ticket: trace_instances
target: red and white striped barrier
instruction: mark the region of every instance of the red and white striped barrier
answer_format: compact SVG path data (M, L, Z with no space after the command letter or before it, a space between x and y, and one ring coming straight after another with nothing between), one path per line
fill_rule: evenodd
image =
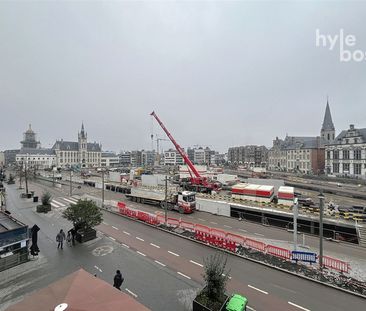
M350 269L350 264L344 261L340 260L327 256L323 256L323 266L343 273L343 272L348 273L349 273Z
M267 245L266 248L266 252L271 255L288 260L292 259L291 258L291 251L290 251L287 249L282 248L271 245Z

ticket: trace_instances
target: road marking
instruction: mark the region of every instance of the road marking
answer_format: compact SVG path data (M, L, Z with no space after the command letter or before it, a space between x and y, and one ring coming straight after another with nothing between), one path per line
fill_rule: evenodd
M106 225L110 225L108 223L104 222L102 222L102 224Z
M145 257L146 255L144 253L137 251L137 253Z
M62 199L64 200L72 204L78 203L76 202L78 201L73 201L69 199L65 198Z
M66 205L55 200L52 200L52 202L54 202L56 204L60 205L61 207L65 207Z
M176 273L188 279L190 279L192 278L180 272L178 272Z
M201 221L207 221L205 219L199 218L197 219Z
M213 222L209 222L212 224L217 225L219 223Z
M94 268L101 272L103 272L102 269L101 269L97 266L95 264Z
M180 256L180 255L170 251L167 252L175 256Z
M151 243L149 244L152 246L158 248L159 248L161 247L155 244Z
M262 234L258 233L254 233L255 235L260 236L265 236Z
M194 261L190 260L190 262L201 267L203 267L203 265Z
M49 203L52 204L50 205L57 208L61 207L60 206L53 202Z
M125 288L126 291L136 298L138 297L138 295L134 293L127 288Z
M230 276L228 276L228 279L232 279L232 277ZM224 274L222 274L222 276L227 276Z
M253 311L257 311L255 309L249 306L246 306L247 309Z
M166 266L166 265L156 260L155 261L156 263L164 267Z
M81 200L76 198L70 197L67 199L74 201L76 204L79 200Z
M243 232L247 232L247 230L242 229L238 229L238 230Z
M248 285L248 287L258 291L264 294L268 294L268 292L262 290L250 285Z
M116 241L116 239L112 237L109 237L111 240Z
M113 229L118 230L119 230L117 227L113 226L112 227Z
M135 238L141 241L143 241L145 240L139 237L137 237Z
M131 234L125 231L123 231L124 234L129 235Z
M127 248L131 248L129 246L123 243L121 245Z
M227 228L233 228L231 226L225 225L223 226Z
M305 311L311 311L308 309L303 307L289 301L288 302L289 304L298 308Z

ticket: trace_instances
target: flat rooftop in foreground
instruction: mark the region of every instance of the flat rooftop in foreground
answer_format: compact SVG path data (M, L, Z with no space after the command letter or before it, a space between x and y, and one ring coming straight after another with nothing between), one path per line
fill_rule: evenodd
M24 227L25 225L19 221L15 219L6 213L7 212L0 211L0 233L6 232L12 230Z

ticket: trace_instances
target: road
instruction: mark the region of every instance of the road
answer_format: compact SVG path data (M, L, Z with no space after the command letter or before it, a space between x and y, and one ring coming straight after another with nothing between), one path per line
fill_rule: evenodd
M345 310L349 308L353 310L363 310L365 300L279 271L233 256L229 254L227 267L231 270L231 278L228 284L229 291L239 292L248 296L251 308L255 310ZM190 293L184 297L191 295L203 283L201 275L203 271L202 267L203 259L214 253L213 249L160 231L156 229L110 213L104 212L104 222L97 228L106 235L103 239L109 239L111 244L115 243L120 247L120 251L128 251L134 259L146 261L150 265L156 266L158 270L154 278L159 278L159 284L165 284L164 275L169 275L180 281L187 282L193 282L192 287L182 288L180 293ZM53 187L52 191L56 200L60 201L65 193ZM103 265L105 258L100 261L94 261L95 265L104 271L106 264L109 268L109 262ZM142 284L135 285L133 289L137 292L145 294L140 288ZM215 220L222 219L229 222L231 219L219 217ZM106 192L105 194L113 196L118 194ZM53 216L43 216L57 218L57 210ZM256 230L262 226L255 225ZM79 192L84 192L83 187ZM49 189L49 186L41 186ZM93 188L94 192L99 190ZM242 223L236 221L237 225ZM147 293L150 288L146 288Z

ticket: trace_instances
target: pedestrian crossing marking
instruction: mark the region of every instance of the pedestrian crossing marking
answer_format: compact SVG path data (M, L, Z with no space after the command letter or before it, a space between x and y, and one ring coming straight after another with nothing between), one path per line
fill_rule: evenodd
M60 207L65 207L66 205L60 202L55 200L54 198L52 201L52 202L56 204L62 206Z

